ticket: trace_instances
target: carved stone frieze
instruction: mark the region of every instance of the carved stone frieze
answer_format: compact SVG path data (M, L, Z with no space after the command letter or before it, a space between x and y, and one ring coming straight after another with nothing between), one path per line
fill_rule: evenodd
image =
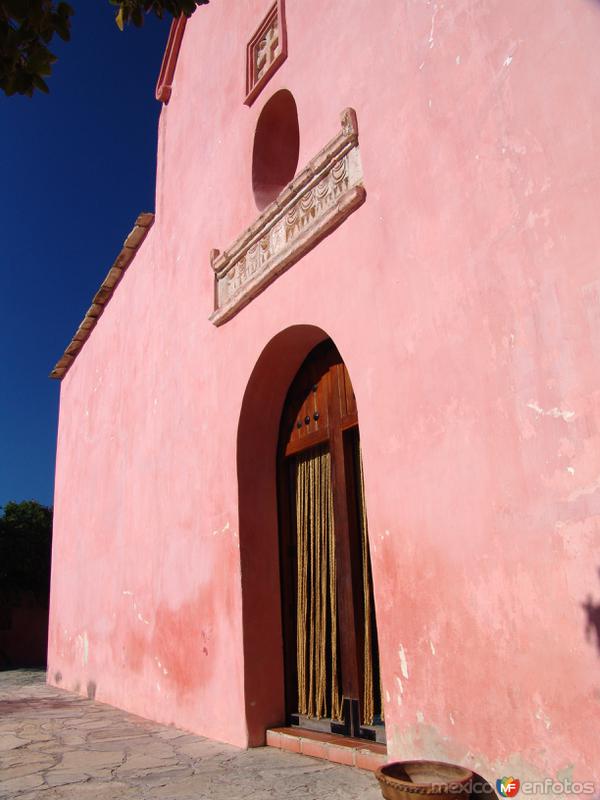
M366 196L358 143L358 127L354 109L346 109L341 116L341 130L309 163L298 175L223 254L216 250L211 251L211 263L215 276L215 310L209 319L216 325L226 322L331 231L364 202Z

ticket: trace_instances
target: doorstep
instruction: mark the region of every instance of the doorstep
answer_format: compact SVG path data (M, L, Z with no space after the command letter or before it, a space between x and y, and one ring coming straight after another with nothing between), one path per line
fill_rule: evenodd
M272 747L330 761L339 764L354 766L365 770L374 771L387 762L387 751L384 745L359 739L348 738L337 735L290 727L280 727L267 730L266 735L266 744Z

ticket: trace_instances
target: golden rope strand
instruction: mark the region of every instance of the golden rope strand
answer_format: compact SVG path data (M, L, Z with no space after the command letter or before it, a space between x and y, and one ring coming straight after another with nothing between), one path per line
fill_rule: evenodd
M303 653L304 691L304 713L307 713L308 706L307 685L307 654L309 614L309 567L308 563L309 529L309 471L306 459L303 459L303 493L304 507L303 511L304 515L303 522L303 562L304 584L303 588L304 596Z
M295 459L294 466L295 496L297 553L298 553L296 565L297 579L296 628L297 672L298 710L302 708L302 637L301 633L302 623L302 591L301 532L302 523L301 490L302 486L301 481L300 463Z
M298 711L302 714L306 714L306 642L307 590L306 531L306 461L300 458L296 462L296 508L297 530L297 663L298 685Z
M342 709L338 683L337 650L337 600L335 538L333 503L333 495L331 483L331 462L329 457L329 463L327 492L329 544L330 582L331 644L331 719L341 722L342 714Z
M327 687L327 663L326 659L327 637L328 591L328 560L327 537L327 492L328 452L322 451L320 458L321 471L320 480L320 537L321 565L320 586L321 598L320 617L321 615L319 641L320 655L319 713L323 716L327 716L327 701L326 697Z
M356 438L359 473L359 496L361 516L361 536L364 610L364 678L363 701L363 719L365 724L372 725L374 716L373 669L373 658L371 636L371 613L367 522L364 489L364 477L360 444Z
M314 662L315 640L315 550L314 523L314 484L315 468L314 459L310 458L308 462L309 466L309 523L308 527L309 533L310 583L309 592L310 598L309 617L309 675L308 706L307 713L310 717L314 716Z
M308 551L309 543L309 504L310 500L309 491L309 466L305 458L303 458L303 495L304 507L303 511L304 515L303 522L303 560L304 584L303 588L304 596L303 644L304 697L304 713L308 713L308 702L307 663L309 655L307 651L308 644L309 606L310 599L309 594L309 564L308 559L309 555Z
M321 638L320 642L321 650L321 702L322 714L325 718L328 714L327 681L327 648L328 618L329 610L328 606L329 590L328 576L329 572L329 556L327 544L328 540L327 495L327 478L329 466L329 453L325 450L322 455L321 498L321 518L322 522L321 529L322 565L321 576Z
M315 717L320 719L321 713L321 602L322 598L321 589L322 560L321 539L321 461L321 454L318 450L315 455L315 482L314 486L315 500L315 605L314 619L315 627Z

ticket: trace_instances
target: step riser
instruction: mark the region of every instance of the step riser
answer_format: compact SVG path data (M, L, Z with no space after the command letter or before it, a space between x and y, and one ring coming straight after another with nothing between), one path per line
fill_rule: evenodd
M387 762L387 756L382 753L373 752L369 749L334 743L314 737L308 738L300 735L284 733L274 730L268 730L266 736L266 744L272 747L336 763L355 767L373 772Z

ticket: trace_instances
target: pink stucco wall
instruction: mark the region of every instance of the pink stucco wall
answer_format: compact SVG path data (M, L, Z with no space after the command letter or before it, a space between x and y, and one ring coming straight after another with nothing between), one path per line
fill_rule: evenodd
M245 44L270 4L265 0L202 7L187 25L170 102L160 117L155 225L61 387L48 679L134 712L242 746L254 741L247 719L248 689L242 611L237 441L242 399L262 351L281 332L295 325L315 325L333 338L345 360L358 398L390 756L437 757L469 765L485 776L599 778L600 656L582 604L600 605L600 275L599 268L600 3L586 0L347 1L287 0L289 56L250 109L244 105ZM338 130L341 109L357 109L367 203L233 319L218 329L207 321L214 301L209 249L226 247L257 215L251 188L252 133L264 102L282 86L294 93L300 120L300 170ZM276 419L283 397L263 386L265 412ZM245 631L260 650L261 624Z

